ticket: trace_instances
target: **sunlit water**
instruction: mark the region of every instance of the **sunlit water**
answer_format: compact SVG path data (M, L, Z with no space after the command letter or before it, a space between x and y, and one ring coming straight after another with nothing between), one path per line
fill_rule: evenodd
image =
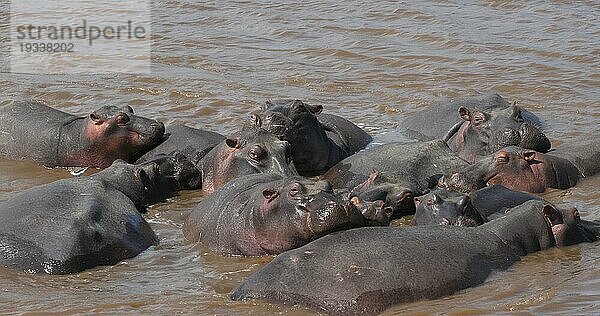
M598 137L600 110L600 5L595 1L562 2L528 1L479 1L398 3L392 0L373 3L334 1L276 5L266 1L245 1L220 3L173 0L153 4L153 72L148 75L40 75L0 74L0 88L4 98L32 98L68 112L82 114L104 105L130 104L138 113L170 123L179 122L227 134L236 130L242 121L266 99L290 97L324 105L327 112L345 116L376 135L393 129L399 121L419 108L447 98L483 93L493 90L544 117L548 126L547 134L555 145L582 137ZM69 276L32 275L6 270L0 270L0 313L57 312L64 314L98 313L255 315L269 313L301 315L313 313L299 307L280 307L259 302L231 302L228 293L272 257L244 258L215 256L199 246L185 244L180 230L184 216L203 197L201 192L188 192L151 208L147 218L161 239L161 245L112 267L102 267ZM482 285L443 299L392 307L386 314L424 313L571 314L594 314L600 310L600 243L551 250L531 255L507 271L495 274ZM64 169L47 170L31 164L1 161L0 166L0 201L33 186L71 176ZM577 206L585 218L600 218L599 176L582 181L576 188L544 194L552 202ZM2 18L6 19L6 8L0 5Z

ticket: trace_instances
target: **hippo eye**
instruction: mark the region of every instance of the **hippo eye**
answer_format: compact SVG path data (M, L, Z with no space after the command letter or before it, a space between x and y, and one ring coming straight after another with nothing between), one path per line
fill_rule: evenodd
M130 117L126 114L124 113L122 113L118 115L116 119L117 124L121 125L125 125L130 122Z
M289 195L293 197L297 196L302 193L302 185L299 183L294 183L291 187L290 186Z
M477 113L473 116L472 123L472 124L476 126L480 125L485 122L485 115L482 113Z
M248 152L248 157L254 160L259 160L263 158L266 154L265 150L261 147L256 145L252 147L251 147Z
M509 156L503 155L499 155L498 157L497 155L496 162L500 164L505 164L509 162Z

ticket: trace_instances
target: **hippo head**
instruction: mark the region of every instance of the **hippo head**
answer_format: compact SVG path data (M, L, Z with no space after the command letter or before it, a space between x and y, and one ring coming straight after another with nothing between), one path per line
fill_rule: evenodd
M349 198L356 197L363 201L373 202L379 200L383 201L386 206L390 207L393 213L392 216L392 220L407 215L414 214L415 208L413 200L413 190L410 185L405 185L387 177L375 169L373 169L368 179L351 190L349 194Z
M480 214L474 207L469 196L450 190L438 189L423 196L414 198L414 202L416 206L415 214L412 221L412 225L443 225L466 226L477 226L487 222L487 219Z
M391 206L386 206L385 202L380 200L372 201L363 201L359 196L355 196L350 199L351 203L355 205L362 214L364 218L365 222L365 226L387 226L389 225L393 215L393 210Z
M343 201L332 192L331 185L326 181L314 181L303 178L295 177L283 181L283 185L264 188L258 202L259 206L255 208L254 219L254 237L258 242L265 253L272 254L279 253L285 250L301 246L328 233L339 230L362 226L364 222L362 214L352 203Z
M165 129L163 124L157 121L134 115L133 109L128 106L123 107L109 106L105 106L88 115L84 123L84 137L88 147L92 149L92 155L94 160L91 164L97 167L106 167L112 163L115 159L122 159L126 161L133 161L140 155L158 145L162 140Z
M278 100L276 101L267 101L264 109L261 115L262 121L262 127L273 133L281 139L290 142L292 149L292 156L297 169L304 174L318 171L320 172L325 170L329 161L329 151L330 141L323 127L316 116L324 109L319 105L315 106L306 104L299 100Z
M224 142L213 149L216 151L216 156L212 164L213 171L211 183L206 183L204 189L208 191L215 190L232 179L244 175L260 173L264 173L279 174L285 176L293 176L298 175L291 158L290 146L288 142L280 140L273 134L261 128L244 129L239 135L227 138Z
M154 196L176 191L198 189L201 187L201 173L189 159L183 154L178 152L174 152L168 155L161 154L143 163L136 165L135 174L142 182L150 195Z
M535 126L525 121L522 115L523 110L514 104L510 107L502 110L496 110L490 113L478 111L474 112L465 107L459 107L459 116L465 121L458 131L451 145L452 149L462 158L471 163L477 160L478 156L483 156L488 155L502 148L509 146L517 146L542 152L547 152L551 147L550 142L544 134Z
M511 146L500 150L489 157L483 159L459 172L452 175L448 179L444 178L440 179L440 186L467 193L489 185L498 184L512 190L536 193L544 192L546 188L566 189L576 184L580 173L574 165L565 159L514 146Z
M579 212L576 208L562 209L557 209L552 205L548 204L543 206L543 212L547 219L551 223L552 230L557 246L567 246L585 242L589 242L596 241L598 238L596 232L589 227L585 221L581 220Z

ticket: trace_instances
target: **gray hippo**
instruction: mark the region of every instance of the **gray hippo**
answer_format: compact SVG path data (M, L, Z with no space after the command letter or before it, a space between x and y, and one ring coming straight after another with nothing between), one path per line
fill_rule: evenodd
M418 196L437 185L438 180L441 176L467 167L469 164L452 152L445 142L441 140L413 143L392 143L369 148L359 152L339 162L323 175L323 179L330 181L335 188L346 188L350 190L356 195L367 201L381 200L394 209L395 217L414 213L413 197ZM377 173L384 175L379 177Z
M504 270L527 254L557 246L566 246L589 240L580 224L577 210L560 210L551 205L538 201L528 201L505 216L477 227L441 226L375 227L353 229L330 234L301 247L278 255L275 259L252 275L230 294L233 300L261 299L277 303L304 305L324 313L335 315L370 315L382 312L391 305L427 299L436 299L482 283L496 270Z
M182 189L194 189L200 186L200 172L183 155L161 156L140 165L131 165L117 159L109 168L91 176L65 179L29 189L0 204L0 266L21 270L31 273L63 274L74 273L101 265L112 265L124 259L133 257L158 242L157 237L139 212L145 212L147 205L169 196Z
M445 189L436 189L425 195L413 198L416 208L415 213L411 222L412 225L443 225L466 226L477 226L483 224L488 221L487 217L477 210L473 204L471 198L464 194Z
M319 105L310 105L298 100L275 100L266 102L260 117L263 127L276 135L282 140L288 141L292 147L292 157L299 174L306 176L312 176L322 174L338 162L364 148L372 140L371 136L350 121L335 115L322 113L323 107Z
M183 226L184 237L190 242L201 242L214 252L224 255L236 255L255 256L278 253L301 246L332 231L364 226L364 218L355 205L336 196L327 181L315 181L300 177L283 178L273 174L255 174L235 179L199 203L189 215Z
M49 107L37 102L12 101L0 106L0 157L16 160L30 160L48 167L91 167L104 168L110 166L114 160L119 159L132 162L147 151L153 148L161 142L164 131L164 125L157 121L134 115L133 109L129 107L104 106L84 117L75 116ZM35 125L27 124L36 118Z
M479 157L488 155L504 147L513 145L536 150L540 152L547 152L551 147L550 142L540 129L542 124L535 115L518 107L515 103L511 104L496 93L491 93L485 96L458 99L427 108L405 119L400 125L409 137L423 141L435 139L446 139L451 149L464 159L470 162L476 161Z
M254 126L250 128L246 128L221 142L206 154L199 152L201 159L196 162L196 166L202 173L202 189L210 193L214 192L232 179L245 175L260 173L276 173L285 176L293 176L298 174L291 160L290 146L288 142L279 140L275 135L261 128Z
M488 157L441 180L442 185L454 190L462 192L471 192L489 185L499 184L513 190L536 193L543 192L548 188L566 189L575 186L580 178L591 176L600 171L600 140L596 139L577 140L563 146L548 154L541 153L531 150L513 146L505 148Z
M136 162L140 163L148 160L159 154L168 154L174 151L177 151L191 158L198 159L198 153L206 153L220 143L225 140L224 136L215 132L181 125L174 124L166 126L165 135L162 142L157 146L140 157Z

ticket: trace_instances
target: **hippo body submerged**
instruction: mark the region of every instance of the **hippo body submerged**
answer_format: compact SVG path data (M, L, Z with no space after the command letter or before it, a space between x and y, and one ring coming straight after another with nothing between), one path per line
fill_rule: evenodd
M118 161L108 168L91 176L65 179L29 189L6 201L0 203L0 266L22 270L31 273L63 274L74 273L100 265L112 265L124 259L131 258L158 242L156 235L141 215L147 205L171 194L180 189L193 189L200 185L200 174L193 164L178 157L164 156L137 166Z
M363 226L364 220L360 211L351 202L345 202L334 195L328 183L324 181L314 181L298 177L283 179L280 175L268 174L254 174L232 180L223 187L200 202L185 221L183 229L186 240L193 242L201 242L213 251L225 255L244 255L253 256L269 254L277 254L289 249L296 248L332 231Z
M223 135L211 131L190 127L183 125L168 125L165 130L165 139L157 146L143 155L137 161L138 163L146 161L159 154L168 154L174 151L184 154L191 159L199 159L210 150L226 139Z
M67 167L93 167L104 168L109 166L115 159L122 159L130 162L155 146L161 141L164 131L164 125L159 122L135 115L130 107L105 106L95 111L86 117L78 117L49 107L37 102L12 101L0 106L0 157L17 160L30 160L48 167L62 166ZM42 122L37 122L34 128L29 123L32 117L39 118Z
M364 148L372 141L371 136L350 121L336 115L322 113L323 107L319 105L315 106L307 104L299 100L276 100L267 101L259 118L261 126L276 135L282 140L286 140L291 144L293 161L300 175L307 176L313 176L322 174L338 162Z
M482 283L493 271L505 269L525 255L555 246L553 231L563 235L569 235L576 230L573 222L579 219L568 215L570 211L559 210L538 201L530 201L506 216L477 227L419 226L402 228L384 227L360 228L330 234L299 248L283 253L252 275L231 294L233 300L261 299L278 303L304 305L329 314L340 315L376 314L394 304L405 303L425 299L436 299ZM583 241L575 238L565 245Z

